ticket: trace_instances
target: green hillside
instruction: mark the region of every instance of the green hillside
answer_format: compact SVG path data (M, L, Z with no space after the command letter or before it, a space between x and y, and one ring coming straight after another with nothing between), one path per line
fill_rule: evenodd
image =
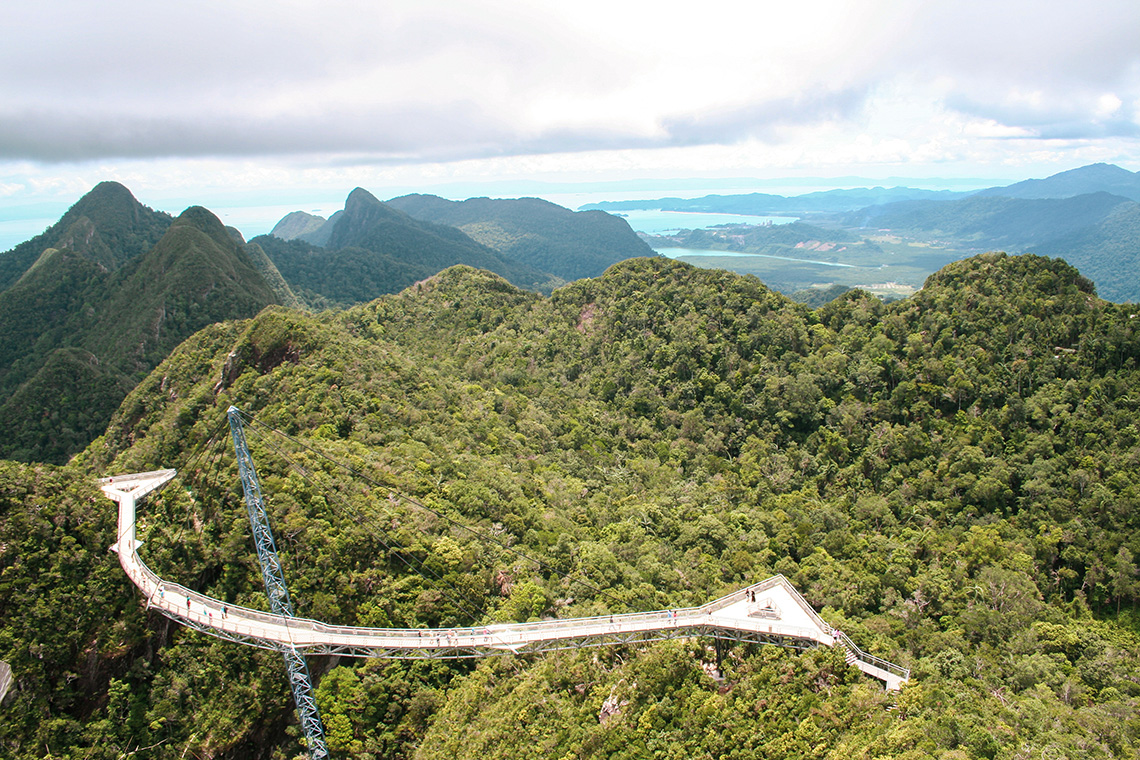
M418 219L457 227L472 238L511 259L568 280L600 276L610 265L629 258L655 255L652 249L638 237L623 219L598 211L576 212L537 198L507 199L473 198L460 202L450 201L436 196L415 194L392 199L386 202L388 206L401 210Z
M0 293L0 319L6 327L0 345L0 456L26 461L64 461L101 433L114 410L133 386L187 336L216 321L252 315L278 298L218 220L207 210L192 206L170 224L161 239L147 252L132 256L112 272L71 249L48 250L14 286Z
M384 294L393 293L453 265L463 264L495 272L522 288L548 290L561 282L558 278L506 257L475 241L454 227L416 220L407 214L383 203L360 187L348 196L344 210L335 214L316 231L288 241L269 235L250 240L262 248L291 286L311 303L346 304L360 303Z
M104 269L110 271L150 249L161 237L171 222L171 217L141 205L125 187L116 182L101 182L85 195L57 222L40 235L0 255L0 291L7 289L19 279L47 248L66 248L77 252Z
M1096 283L1098 292L1104 298L1120 302L1140 303L1140 203L1122 204L1100 223L1032 247L1032 252L1043 255L1063 257Z
M185 478L148 503L140 520L144 558L157 573L235 603L265 604L222 417L231 402L294 440L261 431L252 444L297 612L334 623L418 627L658 609L699 603L778 571L863 648L912 668L912 682L892 697L829 649L801 653L747 645L729 648L720 682L706 670L715 659L708 640L578 651L473 663L311 660L330 745L339 757L825 757L1131 757L1140 745L1140 528L1139 331L1127 308L1099 300L1070 265L1042 257L985 255L946 266L914 297L888 305L855 290L813 311L747 278L658 259L634 259L543 297L466 267L452 268L403 292L342 312L311 316L274 307L247 321L209 326L183 343L125 399L105 435L67 468L0 464L0 652L17 679L0 724L0 753L12 757L115 757L145 746L150 757L285 758L300 751L280 657L189 631L150 613L104 548L114 539L114 506L95 494L94 475L177 466ZM341 460L372 483L338 470L324 456ZM437 515L394 497L412 495Z

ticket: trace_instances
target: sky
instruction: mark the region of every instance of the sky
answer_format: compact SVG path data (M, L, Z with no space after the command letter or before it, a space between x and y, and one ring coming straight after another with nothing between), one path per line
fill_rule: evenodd
M777 190L779 178L799 178L801 187L867 182L920 185L907 179L940 178L945 186L1002 184L1102 161L1140 171L1140 3L1135 0L936 2L877 0L562 2L535 0L242 1L41 0L0 4L0 228L0 235L54 217L102 179L120 180L146 205L176 213L187 205L276 208L305 203L320 211L341 205L351 188L361 185L383 199L406 192L436 192L446 197L544 195L570 202L577 196L653 197L652 192L684 186L692 196L723 187Z

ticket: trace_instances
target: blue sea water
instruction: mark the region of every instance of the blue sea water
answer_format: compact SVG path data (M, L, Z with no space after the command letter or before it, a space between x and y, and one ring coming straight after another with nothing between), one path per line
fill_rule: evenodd
M659 248L655 251L668 258L681 259L689 257L716 257L773 259L801 263L835 267L858 268L854 265L836 262L831 262L773 255L701 249L677 248Z
M757 216L717 213L683 212L656 210L628 210L630 211L611 212L626 219L631 228L638 232L649 234L664 234L684 229L701 229L726 224L746 224L750 225L783 224L797 221L796 217Z
M30 219L17 219L0 221L0 252L9 250L18 244L39 235L58 220L57 218L32 218Z

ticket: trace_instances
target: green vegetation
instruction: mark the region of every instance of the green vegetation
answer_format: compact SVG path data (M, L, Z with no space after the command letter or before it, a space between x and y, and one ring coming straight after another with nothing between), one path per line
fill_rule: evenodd
M791 294L792 299L811 308L817 308L841 296L851 289L840 285L833 285L825 288L817 288L806 290L799 290Z
M655 255L651 248L638 237L622 218L598 211L573 212L555 204L535 198L513 199L472 198L462 202L455 202L428 195L410 195L388 200L387 205L405 212L418 219L456 227L474 239L511 259L568 280L600 276L610 265L629 258Z
M313 305L351 305L399 291L452 265L463 264L493 271L522 288L547 291L562 283L560 279L503 256L453 227L418 220L381 202L360 187L348 196L345 207L314 232L287 241L270 235L260 236L250 242L261 247L295 291Z
M16 283L0 294L0 322L6 326L0 341L0 456L23 461L64 462L104 430L113 412L133 386L187 336L216 321L253 314L278 298L216 218L203 208L192 207L170 224L157 244L111 271L72 248L48 249ZM107 192L102 185L91 193L99 197ZM104 235L97 227L91 241ZM75 208L90 207L81 201Z
M0 255L0 293L21 278L47 248L65 248L76 251L105 270L112 270L150 249L162 236L173 219L168 215L154 211L138 203L128 189L116 182L102 182L83 197L54 225L40 235Z
M251 439L298 613L340 624L426 626L688 606L779 571L863 648L913 668L913 681L896 697L845 665L839 653L736 646L726 656L723 683L708 677L709 640L460 664L312 660L330 743L338 757L817 757L904 758L1135 757L1140 741L1140 525L1140 330L1127 309L1095 298L1090 283L1058 259L993 254L948 265L912 298L889 304L854 290L812 311L751 279L660 259L634 259L542 298L484 272L456 266L396 295L341 312L314 316L272 307L251 320L210 326L182 344L126 398L105 434L65 469L0 464L0 657L12 664L17 686L1 709L0 753L13 757L116 757L145 747L149 757L289 757L299 751L290 699L277 656L209 638L150 615L104 548L113 540L114 506L94 495L93 475L176 466L186 478L149 501L143 512L144 558L157 573L236 603L265 605L222 421L231 402L299 442L262 432ZM334 456L386 488L344 475L316 452ZM389 496L391 489L415 497L452 523ZM542 567L503 549L506 544L543 561ZM483 543L459 524L500 539Z

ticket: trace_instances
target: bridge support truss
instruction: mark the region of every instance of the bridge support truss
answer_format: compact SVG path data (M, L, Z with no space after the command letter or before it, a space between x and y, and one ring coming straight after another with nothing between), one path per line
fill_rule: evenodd
M239 468L247 511L271 611L287 619L295 617L264 505L259 481L245 437L239 410L231 405L227 414ZM312 760L326 760L329 754L323 726L313 693L312 681L305 657L294 645L284 645L277 647L283 654L300 724L307 743Z

